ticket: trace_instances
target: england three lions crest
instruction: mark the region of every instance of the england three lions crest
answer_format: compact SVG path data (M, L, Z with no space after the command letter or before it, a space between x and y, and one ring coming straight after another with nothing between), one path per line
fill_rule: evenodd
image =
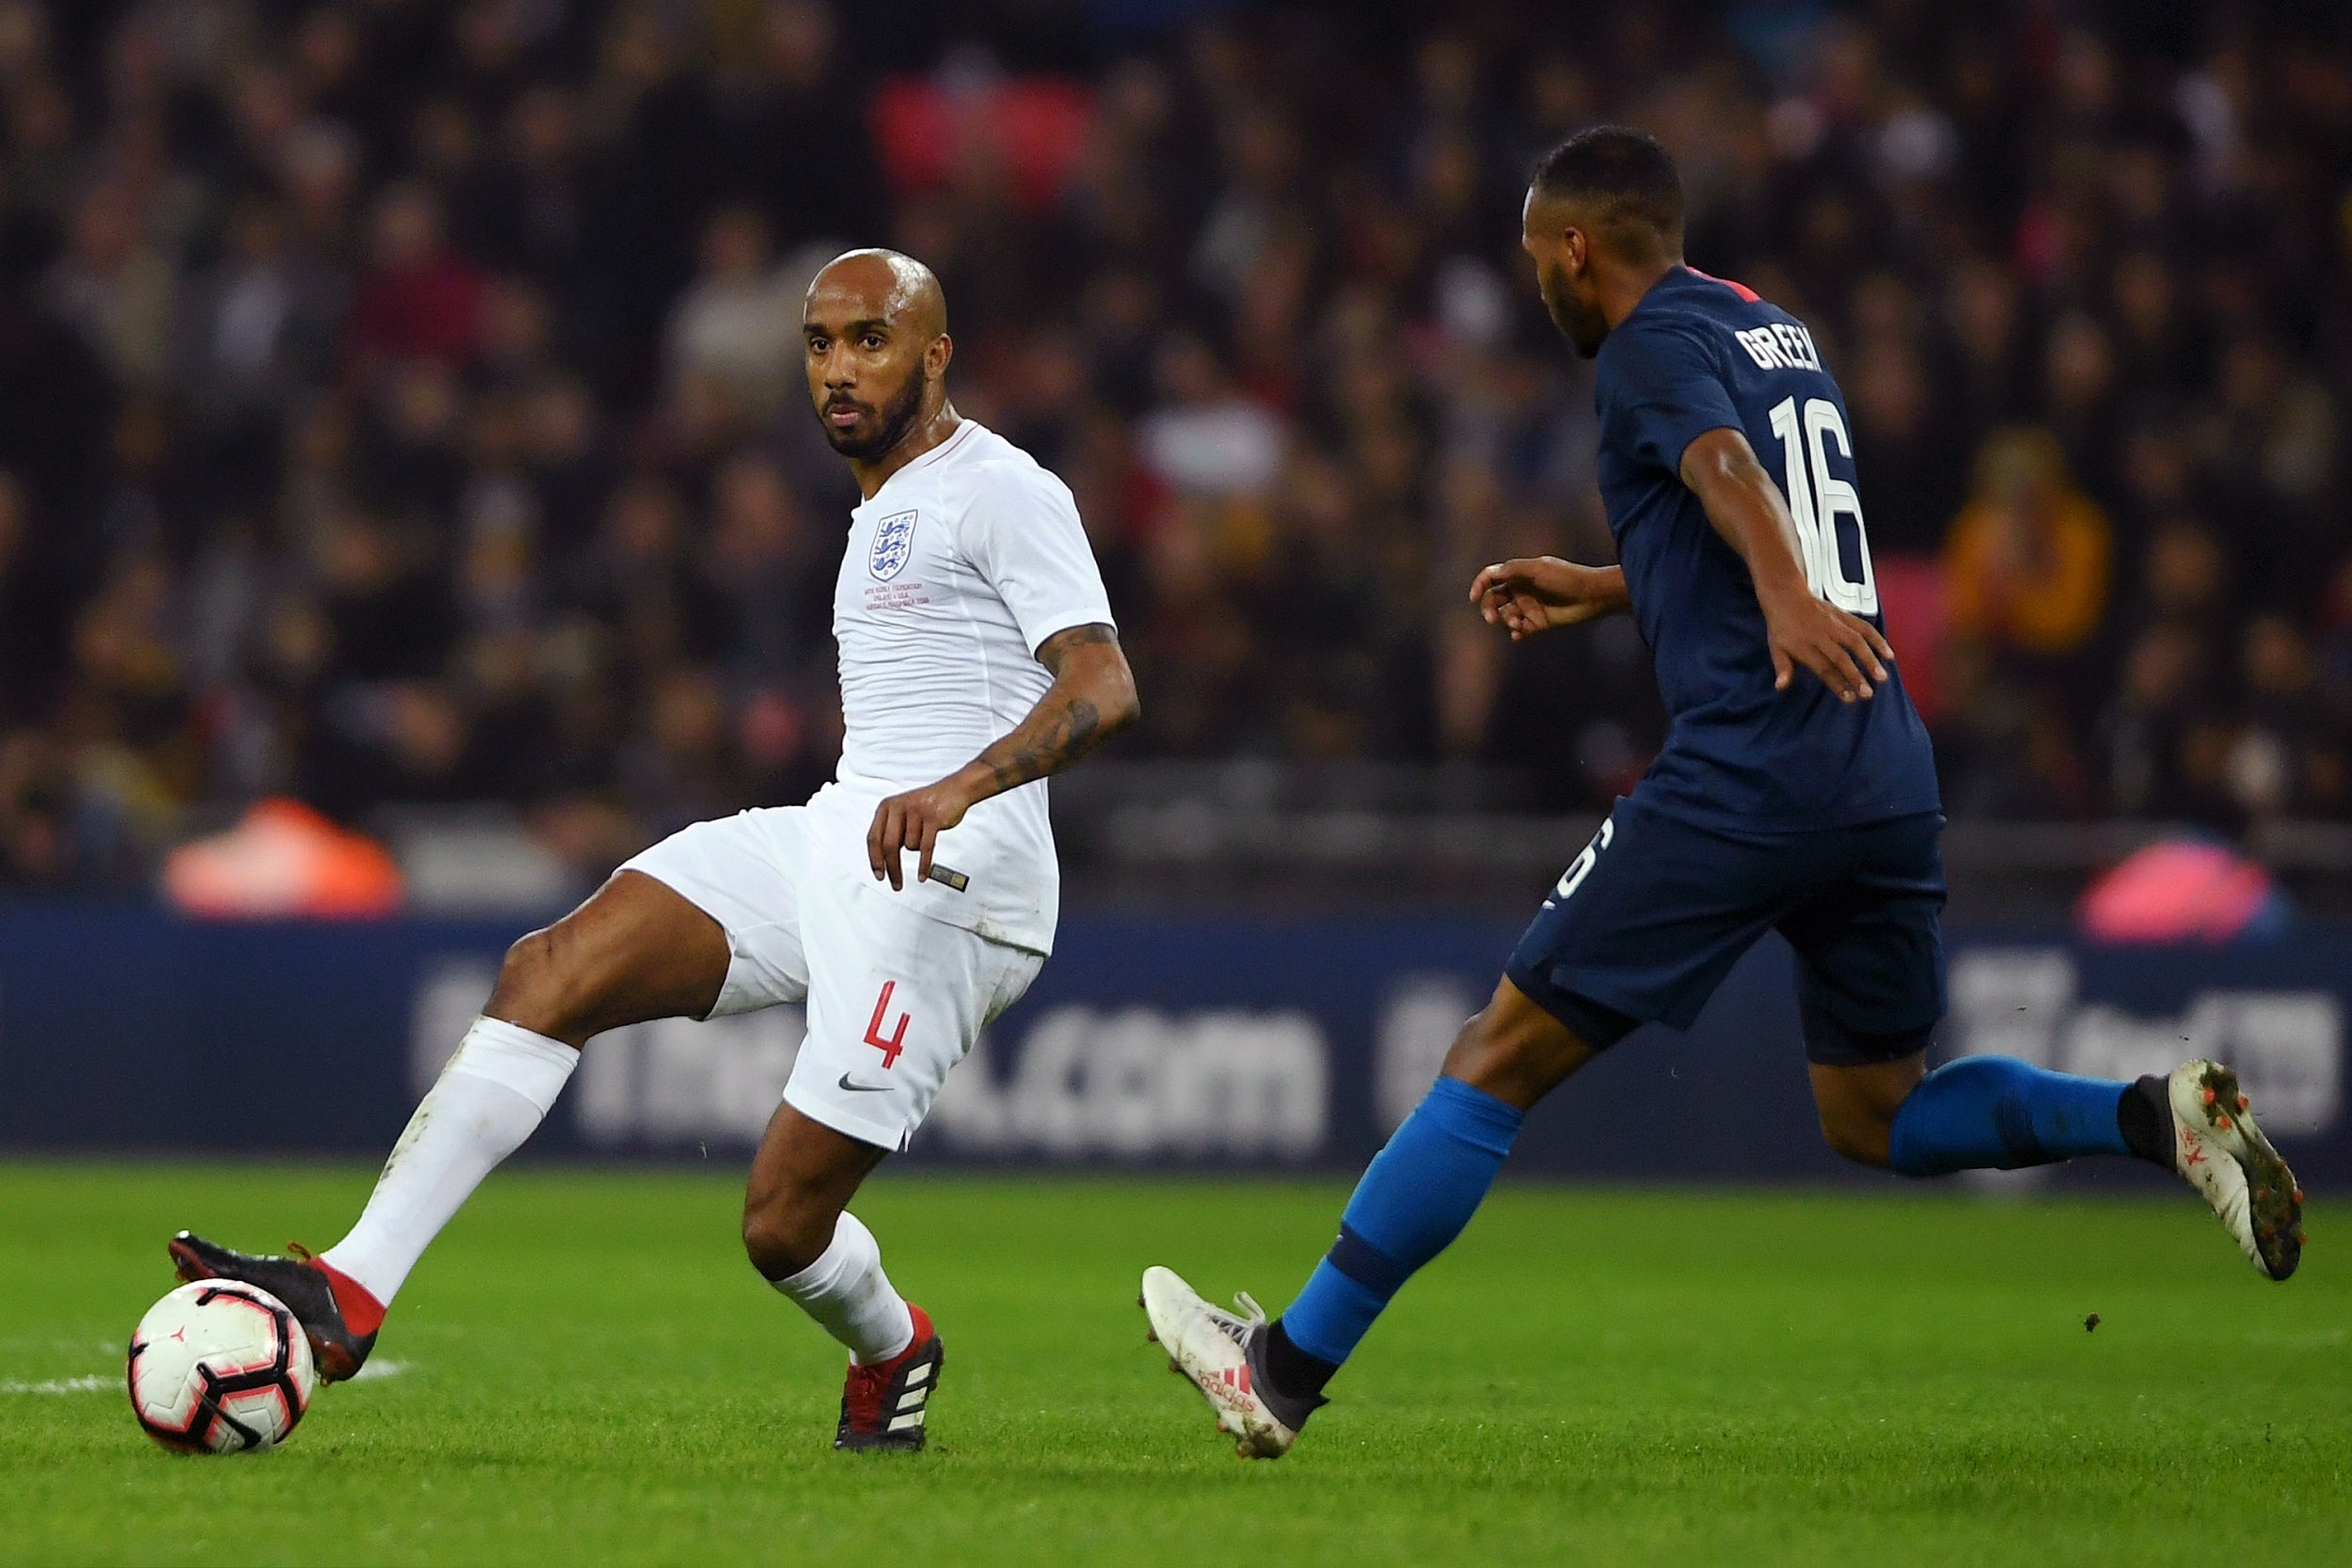
M878 580L890 580L902 570L912 556L913 538L919 515L918 512L911 510L883 517L877 526L869 552L868 567L870 576Z

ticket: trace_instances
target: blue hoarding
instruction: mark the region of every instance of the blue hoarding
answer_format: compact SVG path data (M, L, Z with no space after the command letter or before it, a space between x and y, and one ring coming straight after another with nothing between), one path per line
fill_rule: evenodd
M910 1156L918 1161L1048 1165L1341 1169L1360 1164L1423 1089L1460 1020L1482 1004L1518 927L1468 918L1236 920L1077 914L1031 993L958 1069ZM412 919L342 924L196 923L141 907L0 907L0 1148L380 1154L482 1001L516 925ZM2091 948L2053 931L1960 928L1950 934L1953 1007L1941 1050L2006 1052L2066 1069L2122 1078L2209 1053L2239 1065L2275 1134L2309 1180L2352 1179L2352 1135L2342 1114L2343 1018L2352 1000L2352 929L2323 929L2261 944L2167 950ZM1538 1109L1513 1165L1521 1172L1625 1179L1812 1180L1854 1176L1820 1145L1809 1102L1787 952L1772 938L1739 967L1691 1032L1640 1032ZM570 1155L728 1154L749 1149L773 1104L800 1040L798 1008L731 1019L647 1024L596 1041L533 1148ZM2130 1182L2139 1173L2104 1162L2065 1173L2067 1181Z

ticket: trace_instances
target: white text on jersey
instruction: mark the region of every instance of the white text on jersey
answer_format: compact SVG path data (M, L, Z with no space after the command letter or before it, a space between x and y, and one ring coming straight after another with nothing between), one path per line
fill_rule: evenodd
M1809 332L1800 324L1771 324L1763 326L1735 332L1734 336L1759 368L1768 370L1781 368L1820 372L1822 368Z

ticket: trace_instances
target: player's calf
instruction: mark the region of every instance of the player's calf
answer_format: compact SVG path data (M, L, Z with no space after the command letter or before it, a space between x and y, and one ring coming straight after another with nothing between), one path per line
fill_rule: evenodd
M848 1202L869 1167L863 1163L850 1170L787 1168L757 1162L745 1196L740 1234L748 1260L770 1282L781 1281L812 1266L832 1243Z
M1508 978L1501 980L1486 1007L1465 1023L1444 1059L1442 1073L1524 1112L1591 1059L1595 1051L1576 1033L1536 1005Z
M930 1395L944 1359L930 1320L900 1297L884 1272L876 1238L845 1206L886 1151L816 1122L787 1102L777 1108L756 1156L746 1193L742 1232L747 1257L775 1290L791 1300L849 1352L850 1359L836 1448L922 1448Z
M1327 1384L1406 1280L1451 1243L1477 1210L1508 1153L1523 1117L1518 1107L1448 1074L1440 1077L1368 1167L1342 1215L1337 1240L1282 1318L1269 1324L1245 1297L1246 1318L1210 1307L1169 1271L1154 1267L1143 1276L1142 1302L1174 1364L1218 1411L1220 1427L1235 1435L1244 1456L1271 1457L1286 1450Z
M837 1224L863 1181L886 1155L884 1150L817 1122L787 1102L775 1110L753 1163L745 1193L741 1234L748 1259L772 1283L810 1267L834 1241Z
M1987 1054L1960 1057L1925 1075L1903 1100L1889 1126L1887 1164L1899 1175L1931 1176L1979 1168L2016 1169L2093 1155L2164 1157L2127 1083L2048 1070L2012 1057Z
M315 1260L234 1253L183 1231L171 1243L170 1252L183 1278L221 1277L246 1280L279 1296L310 1330L320 1372L331 1381L356 1374L388 1309L423 1251L479 1183L538 1127L580 1058L574 1048L501 1021L478 1017L397 1142L357 1225Z
M841 1212L837 1208L818 1221L811 1212L782 1212L767 1208L755 1210L747 1206L740 1231L746 1257L760 1275L773 1283L796 1275L816 1262L831 1241Z
M2284 1280L2297 1268L2303 1241L2300 1191L2293 1173L2257 1126L2249 1097L2231 1069L2211 1060L2191 1060L2168 1074L2123 1083L2050 1071L2012 1058L1984 1055L1960 1058L1925 1076L1901 1102L1889 1130L1889 1164L1901 1175L1925 1176L1973 1168L2020 1168L2097 1154L2138 1157L2175 1172L2201 1194L2255 1268L2272 1280Z
M1809 1065L1811 1084L1824 1140L1835 1152L1854 1163L1883 1169L1890 1164L1890 1142L1895 1117L1924 1074L1924 1053L1915 1053L1892 1061L1847 1066L1816 1062Z

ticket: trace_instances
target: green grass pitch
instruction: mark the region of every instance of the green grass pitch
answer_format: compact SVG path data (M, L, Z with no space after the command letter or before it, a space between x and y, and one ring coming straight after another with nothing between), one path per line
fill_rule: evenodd
M525 1168L495 1177L420 1267L376 1353L388 1374L324 1391L288 1447L249 1459L175 1458L148 1444L118 1388L126 1331L169 1280L161 1243L182 1223L247 1246L334 1237L363 1197L371 1173L347 1167L0 1164L0 1559L27 1563L1157 1563L1998 1564L2352 1560L2352 1268L2321 1212L2303 1274L2283 1288L2258 1281L2194 1199L1997 1203L1945 1190L1766 1196L1505 1186L1455 1249L1403 1292L1295 1455L1274 1465L1238 1463L1144 1337L1133 1292L1144 1264L1166 1260L1215 1293L1244 1286L1279 1307L1327 1243L1344 1189L1335 1184L882 1178L861 1204L902 1288L935 1311L949 1352L922 1457L833 1454L839 1354L743 1264L733 1234L739 1185L718 1175Z

